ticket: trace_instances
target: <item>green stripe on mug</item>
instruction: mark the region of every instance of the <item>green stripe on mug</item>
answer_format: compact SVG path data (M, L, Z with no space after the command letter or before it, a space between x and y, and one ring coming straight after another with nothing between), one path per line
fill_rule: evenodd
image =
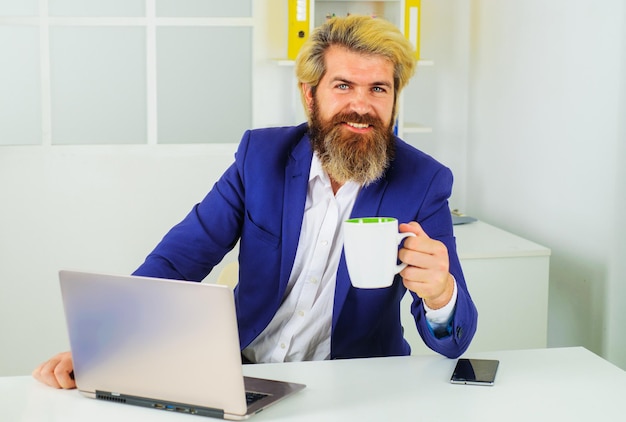
M396 220L395 218L385 217L366 217L362 218L354 218L346 220L346 223L354 223L361 224L366 223L364 224L371 223L383 223L392 222Z

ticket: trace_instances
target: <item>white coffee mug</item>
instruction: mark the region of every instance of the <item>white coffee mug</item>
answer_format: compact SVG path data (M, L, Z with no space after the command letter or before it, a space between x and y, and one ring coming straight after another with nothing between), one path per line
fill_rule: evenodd
M412 232L398 233L398 219L387 217L363 217L350 219L343 222L344 251L349 274L352 285L359 288L383 288L392 285L394 276L405 268L407 264L397 264L398 256L398 247L401 241L407 237L416 235Z

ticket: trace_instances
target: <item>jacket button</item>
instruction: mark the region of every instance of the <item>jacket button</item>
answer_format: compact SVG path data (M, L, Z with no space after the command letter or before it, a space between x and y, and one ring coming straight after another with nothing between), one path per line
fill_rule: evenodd
M456 330L456 334L457 338L461 338L463 334L463 328L461 327L457 327Z

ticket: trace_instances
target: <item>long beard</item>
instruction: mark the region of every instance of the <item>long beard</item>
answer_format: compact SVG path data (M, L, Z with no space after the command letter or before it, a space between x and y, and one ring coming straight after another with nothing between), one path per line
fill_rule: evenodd
M318 154L322 167L332 179L340 183L352 181L365 186L381 178L395 156L395 143L391 123L385 125L380 119L367 115L360 115L356 113L337 114L329 121L323 122L319 116L319 109L315 101L311 113L309 133L313 149ZM342 123L347 121L372 125L373 130L366 134L359 134L350 132L343 127Z

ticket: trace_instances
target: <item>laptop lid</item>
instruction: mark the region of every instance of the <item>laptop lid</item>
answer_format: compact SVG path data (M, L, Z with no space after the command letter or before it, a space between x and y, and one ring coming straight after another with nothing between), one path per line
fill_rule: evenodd
M243 375L233 294L227 286L142 277L99 274L61 270L59 274L63 301L74 366L74 374L78 389L88 397L167 410L231 419L242 419L305 387L300 384L254 379L244 379ZM264 397L249 407L246 402L246 384Z

